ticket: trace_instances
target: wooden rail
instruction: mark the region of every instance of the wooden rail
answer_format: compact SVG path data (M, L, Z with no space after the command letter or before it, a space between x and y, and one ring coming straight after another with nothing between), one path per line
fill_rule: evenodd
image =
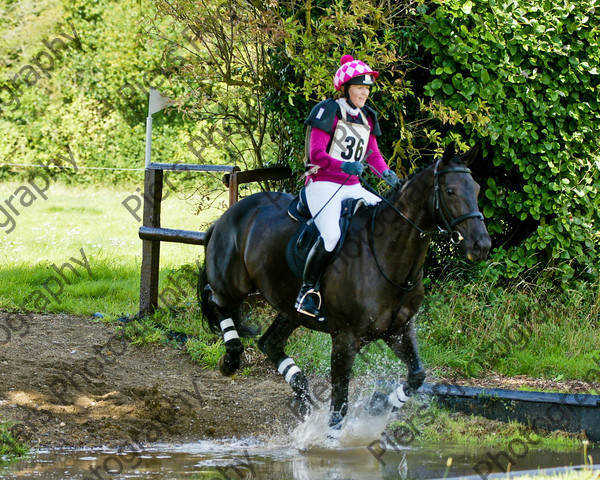
M165 228L161 227L161 200L163 196L163 176L165 171L225 172L223 181L229 190L229 206L233 205L238 200L238 185L246 183L282 179L290 177L292 173L290 167L281 167L242 171L236 166L184 164L150 163L145 171L144 194L143 223L139 230L139 236L142 241L142 258L140 288L140 301L139 316L145 316L153 313L158 308L160 256L160 242L171 242L198 245L205 245L206 233L193 231Z
M198 232L185 230L162 228L155 228L142 226L139 230L139 237L143 240L149 240L167 242L171 242L198 245L205 245L206 233L204 232Z

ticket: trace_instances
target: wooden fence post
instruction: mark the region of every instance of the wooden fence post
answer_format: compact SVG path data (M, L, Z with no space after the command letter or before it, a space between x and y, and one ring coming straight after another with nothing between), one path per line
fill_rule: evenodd
M236 204L238 197L238 185L258 181L289 178L292 173L289 167L279 167L253 170L243 172L236 166L182 164L150 163L145 171L143 224L138 233L142 243L142 258L140 288L140 300L139 317L153 314L158 307L159 293L160 241L174 242L197 245L206 245L206 233L202 232L172 229L161 227L161 203L163 196L163 177L164 171L190 171L213 172L226 172L223 179L225 184L229 189L229 206Z
M142 240L142 259L140 285L140 306L139 315L142 317L154 313L158 306L160 254L160 240ZM160 228L161 204L163 185L163 170L151 169L146 169L145 174L144 195L143 226L156 228Z

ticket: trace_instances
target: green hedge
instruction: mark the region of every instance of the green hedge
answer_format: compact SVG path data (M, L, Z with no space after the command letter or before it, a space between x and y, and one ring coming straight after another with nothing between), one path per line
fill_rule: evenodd
M427 26L421 41L431 57L430 78L424 93L458 112L468 109L485 113L490 118L485 128L476 130L467 123L457 128L464 138L479 139L485 145L487 165L479 172L484 179L482 203L488 227L494 238L494 259L499 262L499 270L506 278L522 275L530 269L552 267L558 280L567 281L576 275L597 277L600 204L598 192L600 185L600 109L600 9L588 0L557 2L533 0L506 1L484 0L450 0L431 4L426 16Z

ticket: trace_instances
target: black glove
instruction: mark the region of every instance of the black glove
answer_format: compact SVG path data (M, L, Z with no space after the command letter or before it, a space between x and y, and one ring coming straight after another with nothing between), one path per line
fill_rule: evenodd
M361 175L364 169L364 165L360 162L356 161L346 161L342 162L341 169L343 172L352 175L357 175L355 176Z
M395 188L400 184L400 181L398 177L394 171L390 169L383 171L382 176L386 182L387 182L390 187Z

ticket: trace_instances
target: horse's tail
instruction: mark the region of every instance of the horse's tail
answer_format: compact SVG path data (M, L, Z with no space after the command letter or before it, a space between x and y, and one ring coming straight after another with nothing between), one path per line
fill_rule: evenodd
M204 259L199 272L197 287L197 296L202 314L204 327L208 330L216 333L220 332L219 319L214 309L211 305L210 300L212 290L208 282L206 270L206 259ZM214 229L214 225L213 223L206 233L205 247L208 245Z

